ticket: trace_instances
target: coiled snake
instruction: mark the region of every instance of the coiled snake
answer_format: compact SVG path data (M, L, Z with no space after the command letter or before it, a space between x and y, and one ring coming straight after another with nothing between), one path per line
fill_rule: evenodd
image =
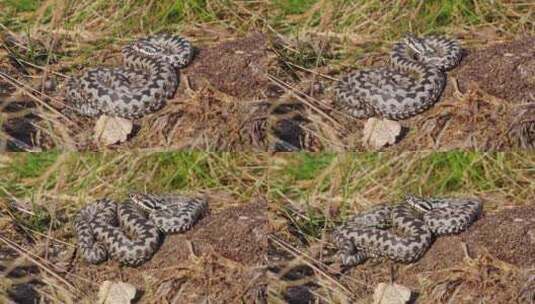
M418 260L427 250L430 246L434 236L458 233L465 230L469 225L477 219L481 212L482 207L479 201L472 199L434 198L424 198L408 195L404 202L392 205L380 205L367 212L361 213L352 217L334 231L333 236L339 250L342 265L349 266L360 264L370 257L386 257L396 261L408 263ZM395 228L401 232L403 237L384 229Z
M207 201L180 196L158 196L150 194L132 193L126 202L118 204L109 199L101 199L82 208L77 215L74 222L74 226L78 241L78 247L83 258L90 263L97 264L106 260L108 255L124 264L136 266L141 264L151 258L160 245L160 232L167 233L182 232L188 230L197 222L207 209Z
M457 41L438 36L432 36L421 38L409 35L401 42L394 44L390 57L390 66L373 69L364 69L346 75L335 88L336 97L335 101L339 108L358 118L365 118L375 116L380 116L394 120L405 119L418 114L430 108L438 99L446 84L446 71L458 65L462 57L462 50Z
M127 118L137 118L160 109L165 105L166 99L172 97L178 85L178 78L177 69L186 66L191 60L193 53L192 45L186 40L180 37L167 34L159 34L135 41L122 49L124 60L124 67L116 68L96 68L87 70L79 77L71 77L68 81L66 87L66 97L70 102L72 109L85 116L98 116L104 114L110 116L117 116Z

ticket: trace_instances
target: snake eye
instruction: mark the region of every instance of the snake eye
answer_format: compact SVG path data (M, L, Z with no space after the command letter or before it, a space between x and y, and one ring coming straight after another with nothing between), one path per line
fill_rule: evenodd
M128 196L129 198L134 200L138 198L138 193L136 192L131 192L133 193L129 193Z

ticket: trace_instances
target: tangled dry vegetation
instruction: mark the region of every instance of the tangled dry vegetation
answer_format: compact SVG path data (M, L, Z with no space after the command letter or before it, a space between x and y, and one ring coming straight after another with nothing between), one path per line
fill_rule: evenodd
M452 72L445 95L432 110L401 123L405 131L399 142L386 149L399 150L466 148L491 150L533 146L533 98L535 90L533 64L533 5L527 2L489 1L391 2L386 6L378 1L351 3L343 1L256 1L252 2L204 1L160 1L156 2L120 1L22 1L31 7L9 1L0 18L3 46L0 50L0 97L2 101L2 142L9 150L76 149L102 149L94 140L94 120L70 114L62 91L65 78L91 66L115 66L119 64L121 46L137 37L160 31L176 32L190 39L199 51L192 64L183 71L178 92L163 110L135 122L133 131L126 142L109 147L115 149L148 148L194 148L216 150L366 150L362 137L363 121L350 118L333 107L332 86L342 74L352 69L379 64L386 58L390 45L406 32L426 33L437 32L460 38L468 51L463 65Z

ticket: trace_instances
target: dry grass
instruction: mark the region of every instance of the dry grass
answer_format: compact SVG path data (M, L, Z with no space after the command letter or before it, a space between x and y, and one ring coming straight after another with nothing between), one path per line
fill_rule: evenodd
M388 51L388 46L408 31L422 33L439 32L461 37L467 47L486 45L491 41L511 40L516 37L533 35L533 5L527 2L489 1L443 1L431 3L416 1L392 2L370 1L361 2L304 0L294 1L265 1L243 2L215 0L211 1L102 1L26 0L21 2L8 1L0 16L0 24L5 42L15 37L14 44L6 44L0 52L0 96L4 99L2 120L5 127L1 137L10 142L10 149L34 150L54 148L69 149L98 149L91 142L92 121L64 115L61 111L68 107L62 97L61 89L65 77L85 67L103 62L107 65L116 65L119 61L119 48L134 37L160 31L180 32L191 39L196 46L206 47L223 41L240 37L254 30L264 32L278 42L273 47L277 57L272 66L264 72L269 80L287 92L290 99L295 99L305 106L305 115L309 123L303 128L316 139L314 145L327 150L342 150L362 148L350 141L342 141L352 130L354 123L342 114L332 110L331 96L307 93L307 89L318 83L329 88L339 72L376 62ZM179 138L170 142L162 140L156 143L151 135L137 137L134 147L162 147L197 148L215 150L242 150L255 148L235 129L242 127L249 116L240 114L250 108L250 99L220 98L206 105L199 96L206 94L204 87L186 95L183 105L173 109L181 115L160 118L158 127L149 128L150 133L167 132L166 138ZM192 128L188 126L204 119L207 105L213 114L230 110L230 115L221 122L215 117ZM185 111L187 115L184 125L177 128L176 121ZM212 126L227 123L229 128L218 129ZM143 127L153 122L148 119L140 121ZM262 102L263 98L259 93L253 100ZM184 139L178 135L189 132L193 133ZM422 148L415 144L414 149Z

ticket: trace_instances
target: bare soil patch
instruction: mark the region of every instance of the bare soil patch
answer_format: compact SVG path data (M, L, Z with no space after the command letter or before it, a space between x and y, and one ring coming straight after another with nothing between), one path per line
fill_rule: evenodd
M486 217L475 223L471 229L471 233L465 234L464 241L468 243L474 243L474 254L481 253L482 248L486 248L490 254L501 260L514 265L531 268L535 267L535 206L530 206L506 209L492 216Z
M502 43L494 45L481 49L469 50L462 63L457 69L455 74L459 84L459 89L464 92L470 89L470 86L476 84L484 91L503 100L513 103L526 103L535 101L535 52L533 51L535 44L535 37L525 37L508 43Z
M195 90L206 85L206 81L217 90L231 96L244 99L262 96L269 83L265 73L266 68L270 62L267 36L260 33L253 33L248 36L243 38L224 42L210 47L200 48L192 64L184 70L184 76L188 78L193 89Z

